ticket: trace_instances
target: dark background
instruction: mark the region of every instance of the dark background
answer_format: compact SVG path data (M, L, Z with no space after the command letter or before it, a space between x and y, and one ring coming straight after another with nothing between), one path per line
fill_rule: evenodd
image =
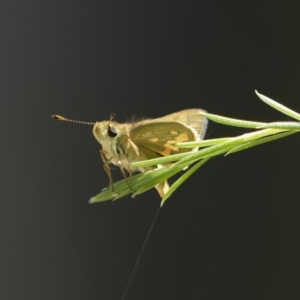
M88 200L108 184L98 152L99 146L92 136L91 127L52 121L50 116L54 113L85 121L102 121L115 112L117 121L124 122L133 115L156 117L187 108L199 107L221 115L260 121L290 120L261 102L254 93L254 89L300 112L299 71L299 9L297 1L59 1L0 1L0 54L1 86L0 91L1 133L0 282L0 299L120 299L160 202L157 192L152 190L133 199L129 196L118 201L89 205ZM159 214L125 299L299 299L300 259L299 135L293 136L232 155L213 159L195 174L168 200ZM238 135L248 130L226 127L210 122L206 138ZM113 178L122 178L116 170Z

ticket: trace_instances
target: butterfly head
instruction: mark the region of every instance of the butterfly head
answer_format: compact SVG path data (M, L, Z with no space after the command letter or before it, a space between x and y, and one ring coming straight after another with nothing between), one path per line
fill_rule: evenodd
M93 128L93 134L97 141L101 144L106 141L110 141L117 138L120 132L120 130L118 127L118 123L110 121L104 121L100 122L96 122Z

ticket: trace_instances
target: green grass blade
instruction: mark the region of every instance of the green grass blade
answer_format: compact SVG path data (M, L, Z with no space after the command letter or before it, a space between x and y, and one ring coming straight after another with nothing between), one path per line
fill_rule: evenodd
M179 172L181 170L175 170L171 167L161 167L163 168L158 168L147 172L143 174L144 175L140 177L138 182L135 182L137 183L133 185L134 192L135 190L134 195L140 194L143 190L147 190L154 187L157 184L165 180Z
M163 198L161 202L161 207L165 202L180 185L185 181L197 170L209 160L209 158L207 158L202 160L201 160L187 171L176 181L172 184L170 188L166 194Z
M256 146L269 142L285 137L293 134L297 132L295 131L286 131L273 135L269 136L256 140L251 141L239 146L233 148L225 154L227 155L230 154L244 150L248 149L252 147Z
M188 142L176 143L175 146L177 146L181 148L188 148L201 147L205 147L221 143L229 140L231 138L218 138L216 139L211 139L199 141L193 142Z
M133 163L132 162L131 166L136 167L145 167L163 164L171 163L180 159L190 154L192 152L185 152L187 153L182 153L168 156L152 159L142 161Z
M231 126L247 128L256 128L265 124L267 123L260 122L256 122L243 120L225 117L213 114L205 113L201 113L211 120L218 123Z
M139 185L135 185L134 188L135 190L134 195L137 195L142 193L154 187L158 184L168 179L173 176L177 173L183 170L182 169L182 168L171 166L172 167L166 167L160 168L153 170L154 172L157 170L161 170L159 171L160 175L154 174L146 180L142 177L140 178L140 182L141 181Z
M93 197L89 200L89 203L103 202L109 200L114 200L122 197L131 193L132 193L131 189L130 188L131 184L132 184L143 174L139 173L127 178L128 179L123 179L113 184L113 190L110 186L98 194Z
M272 122L268 123L264 124L266 125L260 126L256 129L271 128L275 129L290 130L300 130L300 122Z
M133 163L132 162L131 166L136 167L146 167L163 164L172 163L177 161L184 157L196 152L185 152L187 153L174 154L174 155L151 159ZM224 142L228 141L233 138L222 138L218 139L215 139L207 140L196 142L191 142L179 143L175 145L184 148L204 147L217 144L220 144Z
M295 119L300 121L300 114L275 101L261 94L256 91L255 92L260 99L264 102L270 106L286 115L287 115Z
M198 160L203 158L212 157L220 154L225 153L232 148L239 145L243 142L243 137L239 136L239 137L232 138L228 141L202 149L196 152L193 152L179 160L176 164L182 164L189 165Z

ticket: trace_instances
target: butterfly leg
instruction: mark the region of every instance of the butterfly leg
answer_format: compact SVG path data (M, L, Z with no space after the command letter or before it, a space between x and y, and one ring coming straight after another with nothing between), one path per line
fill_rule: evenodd
M122 166L120 162L119 163L119 167L121 172L123 176L126 181L127 185L129 188L132 194L133 196L134 194L128 182L127 177L125 170ZM133 174L127 169L126 169L129 175L129 177Z
M101 148L101 150L99 150L101 158L103 162L103 167L109 179L109 183L108 187L111 187L113 192L113 181L111 173L111 168L109 167L110 159L107 159L105 154L105 150L104 152Z

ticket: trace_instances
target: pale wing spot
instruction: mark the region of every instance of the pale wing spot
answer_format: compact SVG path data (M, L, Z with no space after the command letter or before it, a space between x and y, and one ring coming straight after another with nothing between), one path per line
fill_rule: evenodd
M175 131L171 131L169 132L173 135L176 135L180 132Z
M167 156L171 155L171 149L166 147L162 152L161 152L163 156ZM164 144L167 145L169 144Z
M171 155L171 152L174 151L178 152L179 151L179 147L172 145L173 144L178 142L182 142L190 140L186 134L180 134L176 137L174 137L174 140L170 140L165 143L164 146L165 147L163 151L162 152L163 155L166 156Z
M176 142L182 142L190 140L189 139L187 135L185 134L179 134L176 138L175 136Z
M187 141L189 140L188 136L185 134L179 134L178 136L173 139L175 140L170 140L166 142L172 144L174 144L175 143Z
M168 141L165 145L164 143L165 150L166 148L176 151L178 151L179 147L177 147L173 145L169 144L169 143ZM163 153L165 151L164 149Z
M153 142L157 142L158 140L158 138L151 138L149 139L148 140L148 141Z

